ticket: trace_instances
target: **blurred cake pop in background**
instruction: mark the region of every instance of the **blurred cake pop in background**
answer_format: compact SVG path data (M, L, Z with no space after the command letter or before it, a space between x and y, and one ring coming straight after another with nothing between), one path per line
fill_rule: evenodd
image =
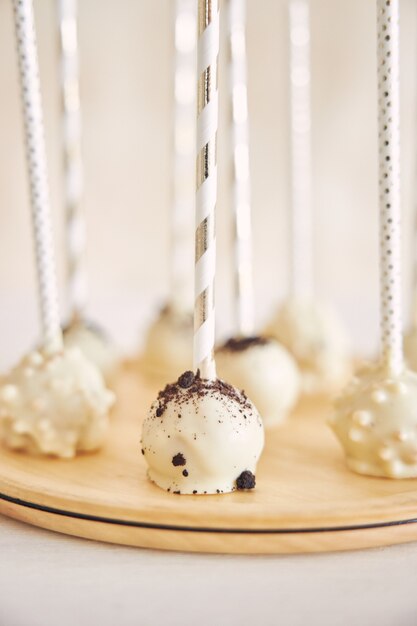
M195 80L196 58L196 8L193 0L176 0L172 5L174 25L174 65L173 70L174 110L172 146L172 191L170 217L170 294L168 302L151 323L146 334L142 361L145 371L152 376L164 380L174 380L183 372L192 368L192 348L193 326L192 310L193 250L193 230L195 198L195 119L196 93Z
M311 120L310 85L311 81L310 56L310 21L308 0L289 0L289 32L290 48L289 53L290 95L291 199L289 218L290 228L290 293L266 328L266 333L274 337L286 347L296 359L302 377L301 388L306 394L331 393L338 389L347 381L351 368L347 335L336 313L332 308L318 300L314 287L313 227L311 169Z
M64 341L67 346L77 346L89 360L99 368L108 383L112 381L118 366L119 359L116 351L107 334L102 331L97 324L86 320L85 313L88 297L87 272L85 255L86 245L86 220L83 208L83 173L81 137L81 119L79 71L78 20L78 0L58 0L57 5L61 52L60 62L62 115L62 140L64 171L64 199L66 219L66 234L67 294L69 310L69 322L64 329Z

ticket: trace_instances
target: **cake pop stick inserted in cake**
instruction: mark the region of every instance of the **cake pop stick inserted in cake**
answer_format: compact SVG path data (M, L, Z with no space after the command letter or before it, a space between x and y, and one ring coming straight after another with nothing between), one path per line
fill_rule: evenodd
M216 140L218 123L218 98L217 69L219 45L219 17L217 0L198 0L198 47L197 68L198 74L197 97L197 180L196 213L195 268L194 352L194 366L200 370L203 379L214 379L216 375L214 356L215 324L214 291L215 264L216 258L215 213L217 194Z
M291 143L291 202L290 231L290 290L293 297L300 298L311 297L313 288L312 214L311 197L311 157L310 134L311 123L310 84L310 45L309 0L290 0L289 6L290 72L290 121Z
M83 184L83 171L81 151L81 120L79 86L79 61L77 27L77 0L58 0L59 25L61 53L61 69L62 127L64 162L64 192L66 216L67 293L69 308L70 318L81 318L85 309L87 297L87 275L85 267L85 251L86 233L85 218L82 206Z
M33 235L35 250L43 345L44 352L54 352L62 349L62 334L60 325L53 245L50 217L50 207L41 99L35 29L32 0L13 0L15 30L17 46L23 110L27 160L30 189Z
M380 280L381 347L384 364L392 374L399 374L403 368L400 246L401 242L400 223L401 212L400 201L400 147L399 124L399 42L398 1L377 0L378 22L378 114L379 160Z
M235 267L236 320L239 333L243 336L252 335L254 323L253 316L252 248L251 235L251 223L248 114L247 82L246 39L246 0L228 0L227 6L230 54L229 81L231 108L231 126L232 162L233 182L232 191Z
M192 240L193 234L191 217L195 207L195 181L193 175L195 171L195 108L196 90L195 75L196 49L195 10L193 0L175 0L175 23L174 36L175 44L174 67L174 113L173 136L173 165L171 227L171 257L170 261L171 281L171 303L176 312L192 311L192 284L193 274L191 270L192 256Z

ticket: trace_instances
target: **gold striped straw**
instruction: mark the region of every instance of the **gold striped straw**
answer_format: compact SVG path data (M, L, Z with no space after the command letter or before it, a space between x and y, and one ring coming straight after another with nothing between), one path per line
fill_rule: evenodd
M194 321L194 368L200 370L202 378L214 379L216 375L214 356L215 326L214 285L216 255L215 212L217 196L217 175L216 142L218 123L218 79L217 74L219 43L219 13L217 0L198 0L198 43L197 66L198 77L197 92L197 153L196 157L197 173L195 253L195 298Z

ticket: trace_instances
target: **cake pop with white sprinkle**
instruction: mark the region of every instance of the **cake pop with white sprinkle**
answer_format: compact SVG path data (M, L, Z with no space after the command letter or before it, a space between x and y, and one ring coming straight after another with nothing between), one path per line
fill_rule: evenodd
M417 375L405 368L402 348L400 252L400 181L399 166L400 162L399 139L399 26L398 22L399 0L377 0L378 22L378 73L379 173L380 231L380 297L382 354L380 364L361 371L335 403L335 409L330 424L344 449L349 467L359 473L392 478L417 477Z
M64 195L66 218L66 243L67 279L66 283L70 313L70 321L64 328L64 344L70 347L77 346L89 360L99 368L108 384L112 382L119 363L119 357L110 339L97 325L86 320L84 315L87 301L87 275L85 259L86 245L86 221L83 206L83 171L81 137L81 110L79 88L79 62L77 4L79 0L58 0L61 53L60 63L61 75L62 127L64 174Z
M0 388L0 428L1 438L9 448L35 454L49 455L63 458L72 458L76 453L96 450L103 444L107 431L109 410L114 402L114 394L106 389L99 371L82 354L78 348L67 348L49 355L38 350L28 354L4 379Z
M64 347L60 325L49 204L49 196L40 94L33 7L31 0L14 0L14 16L22 92L26 95L22 99L25 125L26 151L31 194L32 221L42 328L42 344L39 350L30 353L8 374L2 378L0 389L0 432L3 442L10 448L38 454L70 458L78 452L95 450L102 444L107 430L109 410L114 400L113 394L106 389L100 371L77 350Z

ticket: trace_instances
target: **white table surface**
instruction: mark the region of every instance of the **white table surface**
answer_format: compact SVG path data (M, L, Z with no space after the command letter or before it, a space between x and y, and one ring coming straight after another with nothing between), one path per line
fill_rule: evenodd
M297 625L414 626L417 622L417 543L373 550L331 554L255 557L185 554L120 547L73 538L34 528L0 516L0 626L110 626L187 625L292 626Z

